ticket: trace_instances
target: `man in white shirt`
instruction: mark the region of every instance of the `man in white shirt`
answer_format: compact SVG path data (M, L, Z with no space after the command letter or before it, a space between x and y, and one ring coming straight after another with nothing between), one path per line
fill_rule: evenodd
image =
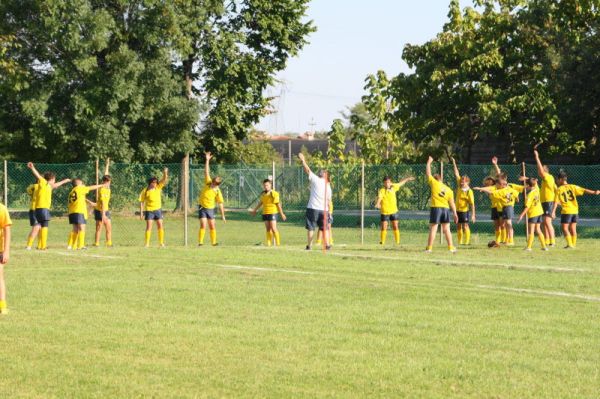
M326 249L330 249L330 240L326 226L327 222L325 218L325 213L329 213L329 204L331 200L332 192L328 179L327 171L320 171L319 175L315 175L311 170L306 162L304 155L300 152L299 157L303 167L309 178L310 188L310 195L306 211L306 221L305 225L307 232L307 244L306 249L310 251L314 234L314 230L318 227L322 234Z

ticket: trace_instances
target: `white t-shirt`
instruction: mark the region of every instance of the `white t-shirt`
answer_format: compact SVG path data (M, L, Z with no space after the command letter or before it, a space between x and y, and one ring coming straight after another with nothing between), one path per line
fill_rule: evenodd
M311 172L309 175L310 191L310 195L307 208L323 211L324 209L329 210L329 201L331 201L332 193L331 186L327 184L327 204L325 204L325 194L326 180L323 178L318 177L318 176Z

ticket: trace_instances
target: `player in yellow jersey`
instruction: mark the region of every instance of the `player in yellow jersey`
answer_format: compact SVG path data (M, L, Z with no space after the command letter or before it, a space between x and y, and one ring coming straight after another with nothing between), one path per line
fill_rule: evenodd
M545 238L541 229L541 225L543 213L540 197L540 191L538 185L538 179L534 178L528 178L526 181L528 191L527 198L524 209L520 215L518 221L519 222L527 215L529 227L529 234L526 248L527 252L532 250L533 242L536 235L539 239L541 244L542 250L547 251L548 249L546 245Z
M401 180L397 183L393 183L391 176L386 176L383 180L383 187L379 190L376 202L375 207L380 210L380 245L385 245L387 233L388 224L391 223L396 244L400 244L400 239L399 220L397 202L397 192L407 183L416 179L413 177L408 177Z
M36 202L37 192L39 185L36 183L28 186L26 190L27 193L30 198L30 208L28 213L30 224L31 230L28 236L26 247L26 250L31 250L34 240L38 236L41 226L37 220L35 216ZM42 240L38 239L38 248L41 244L41 241Z
M86 196L89 192L104 186L103 184L89 186L85 186L81 178L75 178L73 181L73 187L68 196L68 213L69 223L72 227L72 230L69 235L67 249L85 250L85 229L88 210L87 207Z
M286 216L283 211L280 199L280 196L278 192L272 189L272 181L266 178L263 182L263 187L264 191L260 194L259 202L255 208L250 212L254 217L259 209L263 207L262 220L264 221L266 229L266 245L271 246L274 239L276 245L280 246L280 235L277 226L277 213L281 216L282 220L286 221Z
M35 193L35 219L40 225L38 249L44 250L47 249L48 231L49 223L51 219L50 211L52 199L52 191L57 188L71 181L71 179L64 179L60 182L56 182L56 175L51 172L45 172L43 176L39 173L32 162L28 162L27 166L36 178L38 187Z
M475 187L474 190L489 194L491 199L497 206L497 211L500 217L501 223L501 228L505 228L507 233L506 242L509 245L514 245L514 235L512 223L512 219L514 216L514 205L519 192L507 183L505 174L501 173L498 177L497 186ZM494 244L498 243L497 239Z
M149 178L147 187L143 189L138 198L140 205L140 220L146 220L145 239L145 246L147 249L150 245L151 232L154 221L156 221L158 238L160 247L164 247L164 227L162 209L162 191L168 181L168 168L164 168L162 179L159 181L157 177Z
M94 206L94 218L96 223L95 238L94 246L97 247L100 245L100 237L102 228L104 225L106 245L108 247L112 247L112 224L109 206L111 195L111 181L112 179L109 173L110 159L107 159L104 174L101 180L103 186L98 189L97 194L97 200Z
M494 225L495 239L492 244L497 247L501 240L502 236L502 221L499 214L497 208L502 205L498 205L498 200L494 198L491 194L488 194L488 198L490 199L491 211L491 219ZM483 179L483 186L490 188L493 192L493 190L497 189L497 180L493 177L489 176Z
M4 275L4 266L9 263L10 257L11 229L12 222L7 208L2 204L0 204L0 314L4 314L8 313L6 298L6 285Z
M215 219L215 209L218 204L222 220L226 222L223 197L220 188L222 181L221 177L217 176L213 179L210 175L210 161L213 157L210 152L205 152L205 183L198 197L199 214L198 214L200 225L198 239L198 245L203 246L206 228L208 226L210 234L211 245L215 246L218 245L217 240L217 235Z
M552 221L552 211L554 207L554 199L555 201L557 187L553 175L550 173L547 165L543 165L540 159L539 152L534 148L534 154L539 176L542 180L540 194L541 203L544 211L543 220L543 230L547 245L551 247L555 246L555 230Z
M459 245L469 245L470 243L471 232L469 224L470 221L475 223L476 219L476 211L473 191L470 187L470 177L465 175L461 176L458 168L455 159L451 158L453 165L454 172L456 180L456 204L458 219L457 232L459 243Z
M575 248L577 243L577 230L576 230L578 219L579 207L577 197L585 194L600 195L600 190L595 191L587 189L571 184L567 183L567 173L561 172L558 176L558 186L552 211L552 218L556 218L556 211L559 205L561 208L561 225L567 244L566 249Z
M446 238L449 252L455 253L456 249L453 245L452 240L452 236L450 228L450 209L452 211L454 222L458 224L458 218L452 189L444 184L440 174L432 175L431 170L431 165L434 159L429 155L426 167L426 172L427 180L431 190L431 198L430 221L428 241L426 249L428 253L432 252L433 244L436 234L438 226L441 225L442 232Z

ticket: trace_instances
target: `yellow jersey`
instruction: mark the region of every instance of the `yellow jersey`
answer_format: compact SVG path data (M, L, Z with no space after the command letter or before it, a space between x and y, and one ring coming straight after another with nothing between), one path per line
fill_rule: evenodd
M263 209L263 215L270 215L278 213L278 209L277 204L280 204L280 196L278 192L272 190L269 192L263 192L260 197L260 201L262 205Z
M555 202L559 202L561 207L561 214L578 214L579 210L577 196L581 196L585 193L585 189L581 187L574 185L570 184L566 184L559 187L556 191Z
M493 194L495 191L499 190L496 186L492 186L492 191L488 196L490 200L491 204L491 208L494 209L502 208L503 206L501 203L501 199L495 197Z
M219 187L211 187L212 181L213 179L209 178L205 180L205 184L202 190L199 195L198 200L198 205L203 208L208 209L214 209L216 206L216 204L220 204L224 202L223 198L222 193Z
M161 209L162 205L162 201L161 194L165 184L160 181L154 189L148 189L148 187L144 188L140 194L139 199L139 203L144 203L145 207L144 210L150 212L155 211Z
M544 173L542 180L541 189L541 203L549 202L553 202L555 200L557 187L555 181L554 176L549 173Z
M29 186L28 186L26 191L27 193L30 197L30 210L35 210L37 206L36 207L37 192L39 185L36 183Z
M12 223L8 210L5 205L1 204L0 205L0 253L3 253L4 249L4 228L8 226L12 225Z
M437 180L432 176L429 176L428 183L431 189L431 208L449 208L449 201L454 197L452 189L441 182Z
M99 211L103 211L103 205L108 212L109 208L109 203L111 196L111 189L107 187L102 187L98 189L98 198L96 202L96 206L95 209Z
M491 194L492 198L496 199L496 209L501 212L503 208L509 206L514 206L516 198L519 194L519 192L511 187L509 186L499 189L496 188Z
M398 212L397 201L397 192L400 190L401 186L399 183L394 183L389 189L381 188L378 193L378 200L380 200L380 211L382 215L390 215L394 214Z
M461 178L459 175L456 180L457 180L456 199L456 204L457 212L467 212L471 209L474 204L474 191L470 188L464 190L460 184Z
M515 206L515 204L520 194L524 192L525 188L523 185L521 185L509 183L508 186L513 189L516 194L516 195L511 196L511 199L509 203L509 206Z
M51 205L52 195L52 188L48 181L42 177L38 181L38 189L36 195L36 209L50 209Z
M527 209L527 218L534 218L543 215L544 213L541 203L541 197L539 188L536 187L530 191L527 195L527 199L525 205Z
M90 191L88 187L83 185L79 185L72 188L69 194L68 199L68 213L71 214L77 213L87 215L86 196Z

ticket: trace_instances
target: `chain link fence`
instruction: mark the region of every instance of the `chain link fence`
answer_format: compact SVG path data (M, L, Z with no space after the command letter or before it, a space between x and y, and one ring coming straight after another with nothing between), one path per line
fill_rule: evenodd
M424 165L392 165L370 166L340 164L329 166L334 202L333 223L334 231L342 232L346 244L375 243L379 240L379 211L374 207L378 191L385 176L391 176L394 181L413 175L416 180L405 185L398 193L398 206L400 210L400 229L406 232L425 233L427 228L430 193L426 180ZM144 223L139 220L139 194L146 185L149 177L157 176L160 180L164 166L169 168L169 181L163 192L163 207L168 244L173 245L194 244L197 227L196 217L197 199L204 182L204 165L188 164L186 159L180 164L111 164L109 172L112 178L110 206L113 220L113 241L115 245L138 246L143 244ZM304 214L309 195L308 178L300 165L249 166L245 165L211 165L211 176L220 175L224 181L221 187L229 220L260 223L260 217L251 217L249 210L255 206L262 191L262 181L267 178L274 179L276 190L280 192L283 207L288 218L286 225L302 228L304 224ZM29 197L25 189L36 180L25 163L5 162L5 173L0 173L0 185L4 190L4 196L15 223L28 225ZM51 171L56 174L58 180L79 177L88 185L96 184L104 173L104 161L74 164L35 164L40 173ZM587 195L578 198L580 209L580 229L582 237L600 237L600 196ZM53 190L52 227L58 231L50 240L66 244L67 218L67 199L71 184ZM560 170L568 173L570 183L593 189L600 189L600 166L550 166L550 172L556 176ZM473 243L485 242L493 236L493 227L490 221L490 203L487 195L475 192L478 221L471 228L476 237ZM492 165L459 165L460 174L470 176L472 187L482 185L483 178L495 174ZM457 188L452 166L436 164L433 172L441 172L447 185ZM523 165L501 165L501 169L508 174L510 182L516 183L523 170ZM538 176L535 165L525 165L526 176ZM93 214L91 208L88 223L88 238L93 234ZM525 227L522 223L515 226L515 234L522 237L525 233ZM523 208L523 195L516 207L517 216ZM93 201L96 195L92 191L88 198Z

